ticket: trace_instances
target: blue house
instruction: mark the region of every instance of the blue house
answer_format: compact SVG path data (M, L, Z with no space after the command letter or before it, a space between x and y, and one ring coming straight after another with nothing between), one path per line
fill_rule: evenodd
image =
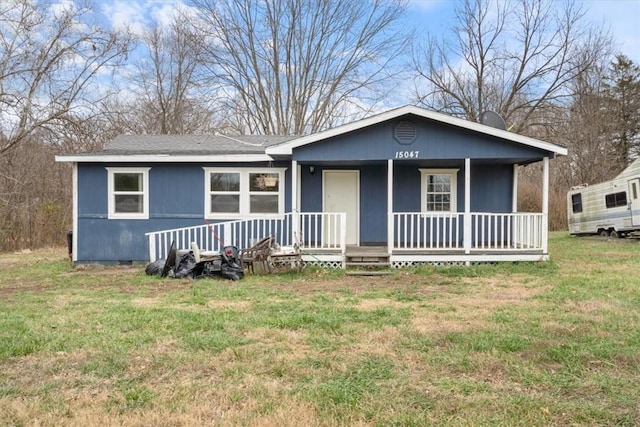
M564 147L412 106L405 106L321 132L301 137L194 135L123 135L108 143L103 151L58 156L56 160L73 164L73 262L78 263L113 263L146 262L165 257L171 241L186 250L195 241L202 250L217 251L225 244L246 248L267 235L273 235L281 246L299 246L305 262L341 268L353 261L382 261L396 267L426 263L461 263L547 260L549 160L568 151ZM542 212L517 212L518 166L542 161Z

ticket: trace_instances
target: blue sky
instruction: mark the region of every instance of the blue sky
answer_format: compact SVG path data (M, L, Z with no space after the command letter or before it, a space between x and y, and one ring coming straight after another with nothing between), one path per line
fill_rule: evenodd
M602 24L610 30L616 42L616 49L624 54L640 65L640 0L576 0L581 3L587 11L587 19L597 24ZM176 5L189 0L96 0L107 19L117 26L125 24L138 33L153 19L162 22L168 19ZM408 18L420 31L436 32L441 33L452 23L454 16L454 9L458 0L410 0L410 7ZM70 0L58 0L65 3Z
M601 24L610 30L616 43L617 50L632 59L636 64L640 64L640 0L576 0L586 9L586 19L596 24ZM411 9L414 13L416 25L429 31L438 30L443 31L449 26L454 18L454 10L457 0L410 0Z

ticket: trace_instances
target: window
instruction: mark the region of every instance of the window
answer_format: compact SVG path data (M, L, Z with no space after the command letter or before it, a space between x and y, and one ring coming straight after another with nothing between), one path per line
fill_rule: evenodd
M605 198L606 208L613 208L622 206L626 206L627 204L626 192L622 192L614 193L606 195Z
M107 168L108 174L108 219L148 219L149 193L148 174L149 168Z
M583 210L582 205L582 201L581 192L576 194L571 195L573 213L581 213Z
M457 208L456 204L457 198L457 177L458 169L420 169L422 177L422 210L426 212L456 212Z
M282 183L285 169L279 168L245 169L217 168L205 168L205 216L210 217L227 218L251 215L280 214L284 212L284 189Z

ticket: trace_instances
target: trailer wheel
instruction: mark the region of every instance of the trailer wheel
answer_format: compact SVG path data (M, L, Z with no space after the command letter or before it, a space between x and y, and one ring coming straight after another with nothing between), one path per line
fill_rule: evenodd
M611 238L618 238L620 237L619 233L615 230L612 229L609 234Z
M609 231L605 229L601 229L600 231L599 229L599 235L602 237L609 237Z

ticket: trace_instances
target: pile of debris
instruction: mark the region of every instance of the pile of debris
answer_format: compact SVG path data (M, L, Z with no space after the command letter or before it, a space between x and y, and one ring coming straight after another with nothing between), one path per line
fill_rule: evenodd
M232 280L239 280L243 278L244 274L241 260L239 256L238 249L234 246L225 246L219 254L207 255L201 255L197 246L193 242L191 250L180 255L176 250L174 241L171 246L166 259L160 259L149 264L145 270L146 274L151 275L159 275L160 277L185 278L223 277Z

